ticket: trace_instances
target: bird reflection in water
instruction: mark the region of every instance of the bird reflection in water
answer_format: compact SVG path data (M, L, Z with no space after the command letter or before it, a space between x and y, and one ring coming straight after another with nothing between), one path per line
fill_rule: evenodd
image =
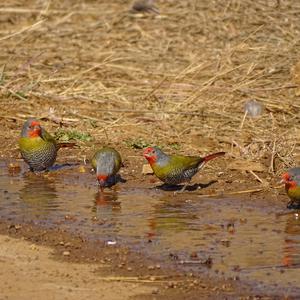
M115 212L119 212L121 209L121 203L118 199L118 193L114 191L108 191L102 192L100 189L95 195L95 199L92 211L95 212L98 218L107 215L111 214Z
M300 218L299 213L292 213L294 214L289 214L287 219L286 222L285 230L284 230L286 234L284 241L283 254L284 254L283 261L283 265L287 267L291 267L295 266L299 267L300 263Z
M157 235L161 235L165 234L167 236L172 235L176 232L183 232L186 230L188 230L189 222L194 219L194 210L190 211L186 204L182 201L177 202L171 197L167 195L160 198L159 202L153 206L154 212L148 220L148 225L149 229L147 233L147 237L152 241Z
M48 214L52 211L57 210L59 206L57 199L57 192L54 183L46 177L42 176L31 176L24 179L25 184L23 188L20 189L19 194L20 199L22 202L21 208L26 216L36 216L34 217L43 216Z

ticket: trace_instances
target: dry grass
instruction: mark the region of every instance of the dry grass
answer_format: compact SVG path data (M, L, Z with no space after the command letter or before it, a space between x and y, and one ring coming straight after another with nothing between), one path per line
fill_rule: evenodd
M46 127L52 132L60 126L87 132L93 136L96 144L109 143L125 147L123 140L141 138L149 143L167 146L173 143L179 143L181 152L193 154L225 149L235 158L262 162L268 171L277 174L284 168L299 163L300 103L298 94L297 69L291 75L291 69L300 59L300 26L299 19L300 5L291 0L265 1L236 0L226 1L191 0L187 1L157 1L161 14L132 15L128 13L131 4L127 1L42 1L9 0L0 6L0 61L2 68L0 75L0 117L5 146L1 150L2 156L17 155L16 141L23 120L30 116L36 116L44 119ZM250 99L256 99L265 105L265 113L259 118L244 118L244 102ZM82 150L86 151L90 144L84 144Z

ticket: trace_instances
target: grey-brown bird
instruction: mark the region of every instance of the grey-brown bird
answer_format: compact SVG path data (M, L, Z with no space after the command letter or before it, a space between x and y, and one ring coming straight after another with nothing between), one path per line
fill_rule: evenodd
M123 165L121 156L118 151L113 148L109 147L104 147L98 151L97 150L92 159L92 165L96 173L98 181L101 191L103 191L103 188L111 183L114 184L116 180L116 175L120 169Z

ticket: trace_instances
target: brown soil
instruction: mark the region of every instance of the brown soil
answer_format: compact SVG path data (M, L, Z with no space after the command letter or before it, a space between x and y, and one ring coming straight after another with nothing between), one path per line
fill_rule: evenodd
M26 241L13 239L4 236L0 236L1 250L0 254L1 264L1 299L41 299L46 296L49 299L128 299L133 296L151 293L152 288L143 284L126 282L111 281L107 281L100 276L95 276L95 272L98 273L102 266L93 264L84 264L60 262L51 259L52 253L52 249L44 246L37 246Z

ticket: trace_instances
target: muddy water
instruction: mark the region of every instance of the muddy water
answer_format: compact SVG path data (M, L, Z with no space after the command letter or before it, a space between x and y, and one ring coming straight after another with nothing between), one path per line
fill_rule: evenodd
M108 190L103 194L99 193L93 176L87 173L79 173L77 169L53 172L48 175L38 176L21 173L9 174L6 163L2 162L0 177L0 217L20 223L29 222L44 226L64 228L92 239L104 240L110 245L128 245L135 249L143 251L161 263L175 264L180 268L194 272L205 272L211 275L233 277L252 283L257 289L276 292L284 288L288 294L300 295L300 220L295 212L289 213L279 204L263 201L255 201L240 199L202 199L191 193L175 195L171 192L145 188L133 188L120 184L113 190ZM213 264L209 267L203 263L210 258Z

